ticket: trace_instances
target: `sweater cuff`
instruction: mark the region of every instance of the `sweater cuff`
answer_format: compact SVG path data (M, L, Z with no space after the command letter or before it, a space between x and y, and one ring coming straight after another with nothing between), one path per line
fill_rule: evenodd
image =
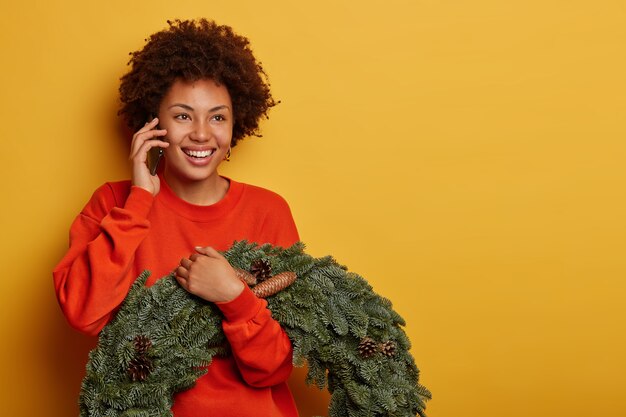
M231 323L236 322L246 322L252 320L256 315L260 309L264 307L264 300L260 299L252 292L250 288L246 285L241 293L233 300L225 302L219 302L215 303L224 315L226 320Z
M124 208L129 211L143 217L147 217L152 207L154 200L154 196L148 191L140 187L136 186L132 186L128 197L125 203Z

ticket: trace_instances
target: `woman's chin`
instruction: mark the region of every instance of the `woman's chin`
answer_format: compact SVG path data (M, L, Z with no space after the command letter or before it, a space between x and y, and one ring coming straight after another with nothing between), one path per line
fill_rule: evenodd
M190 184L197 183L201 183L214 180L218 175L217 170L208 166L204 166L202 167L190 167L181 170L175 169L166 170L165 177L168 182L173 181L180 183L185 183Z

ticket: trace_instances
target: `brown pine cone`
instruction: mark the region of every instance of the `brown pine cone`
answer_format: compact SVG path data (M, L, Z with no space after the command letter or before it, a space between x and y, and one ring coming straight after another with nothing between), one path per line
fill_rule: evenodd
M133 343L135 351L140 355L144 355L147 351L152 345L152 344L151 340L147 337L143 335L139 335L134 338Z
M258 259L253 261L250 268L250 272L254 275L259 282L265 281L271 277L272 271L271 265L269 261L265 259Z
M391 357L395 355L396 351L396 344L392 341L386 341L388 342L381 343L380 346L380 350L382 354L388 357Z
M152 361L148 358L144 356L139 356L132 359L129 364L127 370L127 374L133 382L144 381L152 371L154 367Z
M377 343L372 339L368 337L364 337L361 341L358 346L358 350L360 355L364 358L368 358L374 355L378 351L379 347Z
M251 289L259 298L265 298L269 296L273 295L290 286L296 279L296 274L293 272L283 272L260 283Z

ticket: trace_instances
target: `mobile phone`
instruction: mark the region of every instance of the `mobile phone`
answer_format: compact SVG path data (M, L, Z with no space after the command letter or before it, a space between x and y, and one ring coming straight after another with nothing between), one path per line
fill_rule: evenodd
M163 156L164 152L163 148L159 147L153 147L148 151L147 158L147 164L149 171L152 176L156 175L158 170L158 166ZM150 140L165 140L165 137L157 137ZM161 128L158 125L154 128L159 129ZM151 118L154 119L154 117Z
M154 147L149 150L147 156L147 164L150 174L154 176L157 174L158 166L162 158L164 153L163 148L158 147ZM155 138L151 140L159 140L161 139Z

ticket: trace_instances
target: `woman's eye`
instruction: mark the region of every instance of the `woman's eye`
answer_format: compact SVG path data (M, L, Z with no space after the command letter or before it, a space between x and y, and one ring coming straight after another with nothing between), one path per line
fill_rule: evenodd
M227 119L222 115L217 114L219 115L213 115L213 120L220 121L224 121Z
M178 114L180 115L176 115L175 118L181 120L188 120L190 119L189 115L185 114Z

